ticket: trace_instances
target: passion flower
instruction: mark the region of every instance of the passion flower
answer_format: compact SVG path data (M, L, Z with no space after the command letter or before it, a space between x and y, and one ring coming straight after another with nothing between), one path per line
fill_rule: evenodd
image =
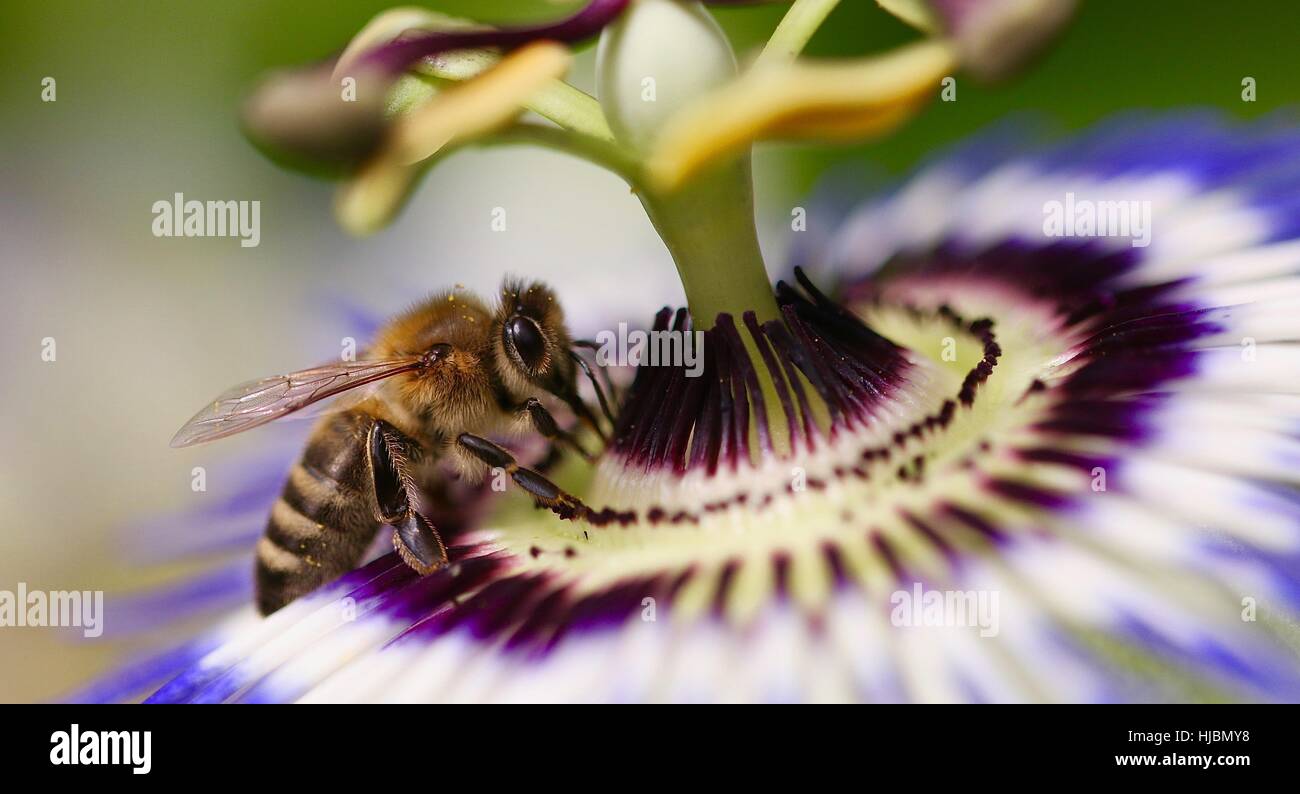
M801 247L785 278L770 288L755 244L747 152L715 146L706 166L657 181L653 164L693 104L733 84L731 52L701 8L644 0L603 35L605 144L573 147L629 177L674 257L690 306L658 313L651 330L702 331L703 367L642 366L620 396L613 436L594 464L569 459L554 475L582 504L562 516L533 508L523 494L467 491L458 524L441 524L452 565L421 578L390 553L262 620L246 609L195 642L126 670L78 697L115 699L167 678L150 701L937 700L1297 699L1295 557L1300 544L1300 298L1294 169L1300 133L1288 126L1236 125L1193 115L1121 120L1057 145L1008 144L1005 128L935 160L888 193L851 208L836 232ZM699 59L677 106L650 111L628 104L626 74L692 67L666 63L660 47L626 48L641 35L694 40ZM217 578L167 602L180 607L233 588ZM239 504L270 506L278 480L268 478Z

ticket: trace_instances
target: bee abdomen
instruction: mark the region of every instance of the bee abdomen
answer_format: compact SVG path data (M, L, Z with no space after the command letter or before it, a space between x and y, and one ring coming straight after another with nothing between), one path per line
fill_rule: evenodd
M258 609L265 615L356 567L373 538L379 522L374 517L373 497L365 455L365 430L370 420L364 415L349 412L328 417L315 430L300 462L295 464L272 511L264 534L257 546L256 584Z

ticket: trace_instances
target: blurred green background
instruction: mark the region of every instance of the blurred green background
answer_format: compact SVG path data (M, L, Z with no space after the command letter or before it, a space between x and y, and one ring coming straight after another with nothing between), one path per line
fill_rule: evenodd
M0 589L110 589L147 585L163 574L134 564L122 541L133 521L190 503L190 470L256 448L256 438L180 452L166 448L171 433L207 398L234 382L307 364L334 353L348 326L321 302L338 294L381 313L402 307L423 290L458 282L489 289L506 270L548 275L576 313L612 303L638 317L680 297L670 261L625 185L587 165L544 152L495 150L460 153L434 171L396 226L371 240L350 240L332 224L330 186L273 168L240 137L236 117L239 101L260 73L328 56L386 4L383 0L224 0L220 2L5 0L0 79L0 352L6 362L0 388ZM1062 39L1026 75L1006 85L984 89L959 78L957 103L937 103L888 140L853 146L764 145L756 156L760 222L770 262L780 261L790 209L824 172L870 163L892 172L1012 111L1038 111L1068 130L1130 108L1212 107L1247 118L1287 107L1300 96L1300 3L1091 0ZM120 644L79 642L52 630L0 628L0 701L50 699L110 663ZM177 192L199 199L254 199L262 201L262 243L246 250L230 239L158 239L151 235L151 205ZM916 35L866 0L845 0L809 48L813 55L860 54L908 40ZM661 294L596 295L573 292L585 272L650 267L663 274ZM577 4L443 0L436 9L492 22L555 17ZM753 49L773 30L785 4L716 11L740 53ZM483 234L493 206L511 207L510 234ZM590 51L575 69L574 82L590 89ZM1241 80L1257 79L1257 102L1241 102ZM58 361L41 361L41 339L56 339ZM40 101L44 77L57 80L57 102Z

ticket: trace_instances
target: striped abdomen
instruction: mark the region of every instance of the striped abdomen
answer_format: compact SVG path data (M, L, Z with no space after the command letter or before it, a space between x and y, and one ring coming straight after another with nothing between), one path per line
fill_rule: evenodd
M375 516L375 500L367 456L366 435L374 419L356 410L325 416L315 427L300 460L294 465L279 499L275 504L256 552L256 599L259 610L265 615L353 569L360 561L380 525Z

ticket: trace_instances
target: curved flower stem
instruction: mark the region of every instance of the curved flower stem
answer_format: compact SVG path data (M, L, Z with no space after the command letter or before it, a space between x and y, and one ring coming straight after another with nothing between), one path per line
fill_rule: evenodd
M613 142L542 124L518 122L476 143L483 145L531 144L565 153L597 165L621 177L634 189L676 264L696 327L702 331L712 327L718 314L727 312L740 319L746 311L754 311L760 323L780 317L758 242L755 224L749 158L745 157L706 174L671 194L657 192L645 184L637 157Z
M538 146L567 154L585 160L613 173L626 181L629 185L639 189L640 181L639 164L633 156L613 142L568 130L536 123L518 122L474 143L483 146L510 145L525 144Z
M550 83L532 97L527 105L529 109L565 128L579 134L611 143L614 137L597 99L564 81L557 80Z
M525 107L560 126L585 136L612 142L614 137L598 101L590 95L562 80L552 80L530 98ZM500 57L487 51L468 51L433 57L422 62L416 69L421 79L431 81L437 86L459 82L476 77L499 62Z
M641 185L638 190L639 198L673 258L684 288L695 327L705 329L712 327L718 314L725 312L739 318L746 311L755 311L760 321L776 319L779 315L758 242L755 221L749 157L745 156L703 174L674 191L662 192Z
M821 25L838 4L840 0L796 0L781 21L754 63L759 65L774 61L790 59L798 55Z

